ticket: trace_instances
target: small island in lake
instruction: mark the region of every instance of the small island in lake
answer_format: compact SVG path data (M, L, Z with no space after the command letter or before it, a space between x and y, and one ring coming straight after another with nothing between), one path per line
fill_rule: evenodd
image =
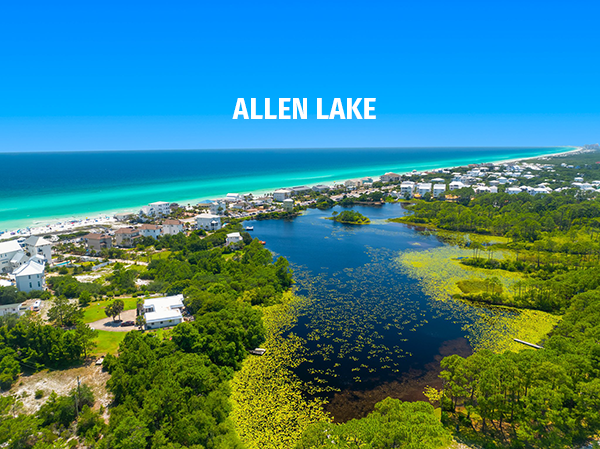
M370 223L370 219L360 213L353 210L349 211L343 211L338 214L335 210L332 214L332 217L328 219L341 223L350 224L356 224L361 225Z

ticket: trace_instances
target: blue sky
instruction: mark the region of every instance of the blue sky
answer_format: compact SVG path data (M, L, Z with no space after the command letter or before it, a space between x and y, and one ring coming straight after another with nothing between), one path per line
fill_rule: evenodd
M600 35L597 24L599 2L505 1L275 2L58 2L4 2L0 16L0 151L39 151L124 149L314 147L565 145L600 141ZM231 120L237 97L251 98L308 97L309 120ZM376 97L376 120L315 120L317 96L330 103L334 97Z

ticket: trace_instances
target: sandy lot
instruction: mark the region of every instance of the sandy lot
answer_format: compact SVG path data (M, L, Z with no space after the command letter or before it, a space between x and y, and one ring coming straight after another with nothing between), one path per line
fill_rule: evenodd
M80 376L80 382L88 385L93 391L96 401L94 408L99 409L101 405L106 409L112 400L112 395L106 391L105 387L106 383L110 376L107 372L103 371L101 366L96 366L95 362L91 362L86 365L80 367L56 371L45 370L31 375L24 375L19 378L11 390L4 394L15 394L23 405L23 411L27 413L33 413L37 411L42 404L46 402L51 392L54 391L59 395L67 395L71 390L77 386L77 376ZM35 392L41 389L44 393L43 397L39 399L35 399Z

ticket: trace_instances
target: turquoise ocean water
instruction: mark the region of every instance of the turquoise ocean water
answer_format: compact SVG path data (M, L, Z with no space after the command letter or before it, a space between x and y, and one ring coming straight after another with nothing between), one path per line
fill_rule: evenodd
M248 192L271 191L277 188L307 184L327 183L365 176L378 176L388 171L403 172L462 165L470 163L488 162L538 156L571 150L573 147L517 148L396 148L374 149L299 149L277 150L195 150L26 153L0 153L0 231L107 213L136 210L143 205L155 201L166 201L186 204L195 200L219 197L231 192L244 193Z

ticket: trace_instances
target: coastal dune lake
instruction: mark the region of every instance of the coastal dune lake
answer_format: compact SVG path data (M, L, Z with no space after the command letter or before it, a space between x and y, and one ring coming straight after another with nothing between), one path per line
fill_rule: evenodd
M484 314L507 313L472 307L459 301L441 302L426 295L418 281L410 276L397 261L398 255L407 251L422 251L443 246L442 242L432 235L425 235L406 225L385 221L405 214L400 204L388 204L381 206L356 206L351 208L371 218L371 224L361 226L340 224L327 219L333 210L342 211L340 207L325 211L310 209L294 220L271 220L246 222L254 226L253 236L265 241L267 247L278 256L286 257L294 270L297 294L308 298L291 332L303 339L302 351L294 356L305 359L294 372L309 388L310 394L328 398L327 408L337 422L365 415L371 411L375 403L389 396L408 400L425 399L422 393L426 385L439 387L439 362L445 356L453 354L468 355L472 352L467 329Z
M0 153L0 171L2 178L0 189L0 232L102 214L111 216L116 212L138 212L141 206L157 201L177 202L187 204L210 198L224 197L229 192L242 193L272 191L278 188L310 184L342 182L348 179L370 176L376 177L390 171L401 173L429 169L544 155L574 149L570 147L553 147L539 148L517 147L473 148L396 148L225 150L94 151L90 152ZM27 167L27 176L9 167Z

